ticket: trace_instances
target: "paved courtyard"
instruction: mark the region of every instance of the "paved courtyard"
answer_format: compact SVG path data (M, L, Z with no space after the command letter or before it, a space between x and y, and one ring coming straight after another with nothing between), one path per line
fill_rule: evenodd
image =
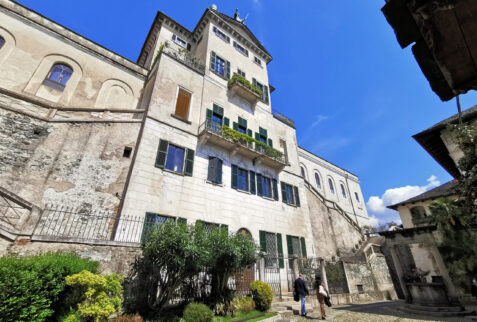
M463 318L458 318L454 317L450 318L442 318L422 315L422 316L412 315L404 312L399 309L404 303L400 301L391 301L387 302L383 302L364 304L357 304L340 306L326 309L327 315L327 321L334 321L351 322L362 321L371 322L375 321L384 322L398 321L402 322L421 321L462 321L464 322L477 321L477 316L475 316L473 320L471 317ZM288 320L278 320L281 321L300 321L321 320L318 313L315 309L315 312L309 314L306 318L298 317ZM477 308L475 307L469 308L474 310Z

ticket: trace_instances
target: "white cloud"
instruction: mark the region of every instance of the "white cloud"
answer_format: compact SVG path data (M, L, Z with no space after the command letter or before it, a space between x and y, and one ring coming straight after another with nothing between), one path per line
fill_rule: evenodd
M371 216L370 218L369 216L370 224L373 228L374 227L378 226L379 222L379 219L377 217L373 216Z
M311 124L311 128L314 128L319 124L324 121L329 119L330 117L326 115L323 115L319 114L318 116L317 114L315 121Z
M428 184L421 186L411 186L409 185L401 187L387 189L381 197L377 196L371 196L366 203L368 210L371 214L370 219L373 218L377 219L381 222L388 222L391 217L395 217L396 212L387 208L387 206L401 202L423 193L432 188L439 186L440 182L435 175L431 175L427 180ZM392 219L396 222L396 218Z

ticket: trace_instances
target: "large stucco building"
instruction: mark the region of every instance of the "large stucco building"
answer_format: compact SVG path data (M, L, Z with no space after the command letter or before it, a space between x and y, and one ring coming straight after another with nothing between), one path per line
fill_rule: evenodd
M3 214L1 230L4 249L12 249L11 240L27 239L32 244L43 242L83 243L86 238L92 243L124 245L140 242L144 224L159 223L170 218L191 223L200 221L211 228L220 224L230 231L251 234L268 258L265 265L276 269L286 282L286 262L277 258L310 257L333 263L353 257L353 265L362 265L372 276L373 268L365 252L374 255L374 270L380 270L382 278L369 278L367 283L359 281L360 274L347 273L349 292L388 291L392 288L384 259L375 253L380 246L366 239L363 227L370 226L358 177L298 146L294 122L272 110L273 88L269 83L267 65L273 58L237 15L232 18L212 8L207 8L192 32L160 11L156 16L137 61L133 62L12 1L0 0L0 183Z

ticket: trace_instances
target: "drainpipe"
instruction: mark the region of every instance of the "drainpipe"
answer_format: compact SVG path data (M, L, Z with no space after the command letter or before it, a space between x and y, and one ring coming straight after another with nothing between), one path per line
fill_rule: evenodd
M357 225L359 226L357 215L354 207L354 203L353 202L351 193L349 188L348 179L348 175L346 172L345 177L346 185L348 192L349 200L352 206L353 212L355 216L356 222Z

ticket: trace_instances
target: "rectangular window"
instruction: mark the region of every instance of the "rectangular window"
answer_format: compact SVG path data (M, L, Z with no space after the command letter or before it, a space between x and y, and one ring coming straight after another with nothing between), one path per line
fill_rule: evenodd
M167 155L167 159L166 161L165 168L172 171L182 173L184 160L184 149L173 145L169 144Z
M282 150L283 154L285 158L285 162L288 163L288 159L287 150L286 141L282 139L279 140L280 147Z
M187 42L184 40L180 38L174 34L172 36L172 40L179 45L184 48L185 48L189 47L187 46Z
M221 76L224 76L224 74L225 60L217 56L216 57L215 68L215 72Z
M237 177L237 188L244 191L249 191L248 186L248 171L244 169L240 168L238 168Z
M254 62L260 66L262 65L261 60L255 56L254 58Z
M222 184L222 164L223 164L222 160L216 157L209 157L208 176L208 181L211 182L218 184Z
M192 177L195 151L190 149L185 149L169 143L169 142L164 140L160 140L156 158L155 166L162 169L166 169Z
M270 178L263 176L262 177L262 192L264 197L272 198L271 182Z
M238 118L237 131L238 131L245 134L247 133L247 121L244 119L240 117Z
M299 195L298 187L290 185L284 182L281 182L282 200L283 202L287 204L296 206L300 206L300 202Z
M248 50L243 47L236 42L234 40L233 44L235 49L241 53L242 54L248 57Z
M165 222L169 221L175 221L175 218L173 217L166 216L160 215L156 213L147 212L144 221L143 228L141 236L141 241L144 242L150 235L153 231L155 225L167 223Z
M197 220L196 223L196 225L203 225L203 226L208 234L209 234L215 229L221 228L224 229L228 230L228 225L202 221L203 220Z
M210 56L210 70L220 76L226 79L230 79L231 66L230 62L218 56L217 55L214 51L211 51Z
M225 41L225 42L230 43L230 39L225 33L221 31L217 28L214 25L213 30L213 32L220 38Z
M359 284L355 286L357 286L357 289L359 294L363 294L364 293L364 289L363 285Z
M238 75L243 77L246 78L246 73L240 69L237 69L237 73Z
M191 99L191 93L181 88L179 88L176 105L175 114L177 116L185 120L187 120L188 119L190 103Z
M357 192L355 192L355 197L357 202L359 203L360 201L359 197Z

